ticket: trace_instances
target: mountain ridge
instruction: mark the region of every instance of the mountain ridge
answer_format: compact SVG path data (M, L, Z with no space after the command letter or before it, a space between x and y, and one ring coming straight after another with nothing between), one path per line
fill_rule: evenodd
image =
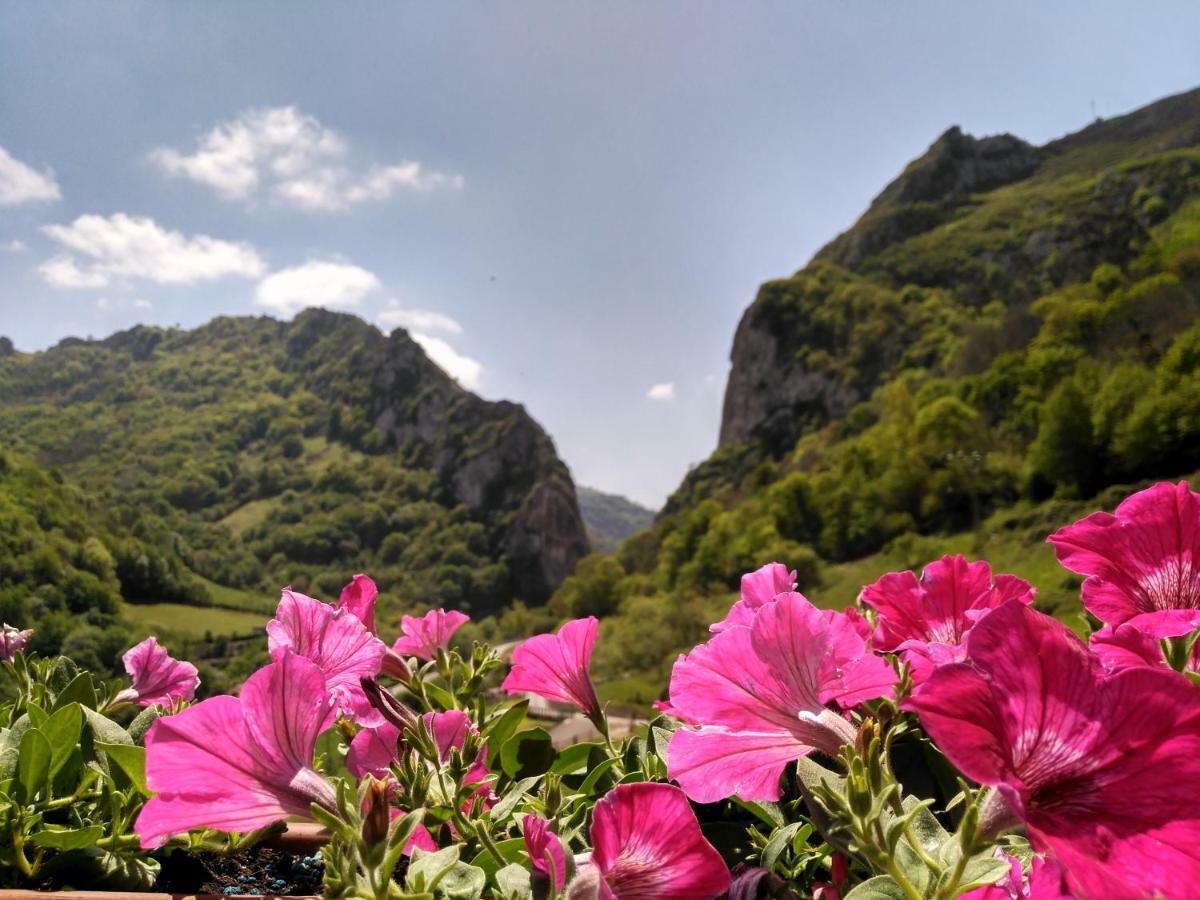
M133 516L139 503L178 530L190 569L218 584L254 591L290 582L327 593L356 570L375 570L409 604L449 603L485 613L517 598L541 604L589 549L572 481L550 438L519 404L486 401L465 390L433 363L402 328L387 335L353 315L308 309L288 323L265 317L220 317L189 331L138 326L95 341L68 339L41 353L12 353L0 358L0 427L43 466L56 467ZM248 523L234 535L221 522L238 513ZM418 574L401 572L403 562Z

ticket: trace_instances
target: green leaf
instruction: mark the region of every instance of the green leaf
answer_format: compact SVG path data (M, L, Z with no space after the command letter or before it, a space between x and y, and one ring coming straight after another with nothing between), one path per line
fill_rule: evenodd
M65 851L85 848L94 845L96 841L104 836L104 827L97 825L93 825L84 828L76 829L66 829L52 826L31 835L30 840L38 846Z
M162 868L157 860L140 855L122 855L93 848L84 848L82 855L72 856L70 876L76 881L84 881L96 888L131 891L149 891L154 885Z
M734 803L751 813L770 829L783 825L786 821L777 804L769 801L744 801L735 796L730 798Z
M415 848L410 859L405 884L412 891L431 890L439 878L446 874L459 861L460 845L452 845L434 852L425 851L420 848Z
M84 707L94 710L98 704L94 683L91 674L87 672L80 672L57 696L54 708L56 711L72 703L77 703Z
M149 796L146 780L145 769L145 748L123 744L111 744L97 741L95 745L97 749L103 752L110 762L116 766L142 795Z
M450 710L455 708L455 699L453 694L440 686L427 681L424 685L425 692L439 703L445 710Z
M501 752L501 769L511 778L515 779L542 774L549 770L556 756L550 736L544 729L536 728L513 735L504 745Z
M19 752L18 771L19 783L24 792L25 802L31 801L39 792L49 793L48 775L52 758L52 752L49 742L41 731L31 727L23 736Z
M888 876L876 876L856 886L845 896L844 900L907 900L904 892L900 885Z
M502 897L506 900L523 900L532 896L531 876L529 871L519 864L509 864L495 873L495 881Z
M508 863L516 862L522 859L525 854L525 842L523 838L518 837L495 842L495 846L500 852L501 857ZM495 874L499 867L499 863L493 858L489 850L484 849L471 861L472 865L483 869L486 875L491 876Z
M477 900L482 896L487 880L483 870L475 866L462 862L457 862L439 880L434 890L434 897L443 900Z
M993 855L993 851L989 849L973 856L968 862L959 881L958 890L961 891L995 884L1010 871L1009 861L1003 858L997 858Z
M90 730L96 741L104 743L133 745L134 742L128 731L115 722L92 709L85 706L83 712Z
M599 783L619 761L615 758L610 758L603 761L592 770L585 779L579 789L581 793L587 796L591 796L596 792L596 788Z
M581 743L570 746L561 751L549 770L555 774L568 775L588 771L588 758L593 749L603 748L603 743L595 743Z
M762 866L767 869L774 869L775 865L783 851L788 847L793 837L803 824L798 822L789 824L774 831L763 850L762 855Z
M49 717L49 713L37 706L31 705L27 707L26 716L28 716L30 721L30 727L41 727L45 724Z
M52 751L52 757L49 776L54 777L67 761L78 746L81 733L83 718L81 707L76 703L72 703L59 709L39 728L47 738Z
M934 874L917 853L905 839L897 844L893 859L896 865L921 896L927 896Z
M668 759L668 748L673 732L665 728L654 726L650 730L654 752L665 763Z
M488 746L488 766L492 767L503 746L514 733L525 717L528 709L528 700L522 700L506 710L503 714L489 722L484 731L484 737Z
M489 815L493 822L502 823L511 813L516 806L528 795L529 791L540 779L541 775L535 775L520 780L513 784L505 793L499 802L490 810Z

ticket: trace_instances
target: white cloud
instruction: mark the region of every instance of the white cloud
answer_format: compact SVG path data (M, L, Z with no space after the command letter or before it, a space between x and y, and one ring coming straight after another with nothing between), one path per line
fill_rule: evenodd
M27 245L22 241L17 239L14 239L4 245L5 251L14 254L27 252L28 248Z
M41 173L10 155L4 148L0 146L0 206L15 206L26 202L59 200L62 193L52 171L48 169Z
M38 267L43 280L52 286L60 288L95 288L107 286L110 280L107 275L95 270L83 270L78 267L73 257L66 255L59 255L47 260Z
M675 384L672 382L653 384L647 391L646 397L651 400L663 402L674 400L676 395Z
M321 261L311 261L302 265L281 270L264 278L257 287L255 302L260 306L289 317L305 307L355 308L365 296L380 288L380 281L373 273L352 264Z
M483 365L476 360L461 354L443 339L425 334L413 332L410 337L420 345L433 362L465 388L473 391L478 388L483 372Z
M450 316L434 311L415 308L403 308L397 300L393 299L376 315L376 322L388 331L400 326L411 332L420 332L424 333L439 332L458 335L462 333L462 325Z
M103 311L148 310L152 309L153 305L150 301L143 298L110 298L106 296L100 296L96 302L97 308Z
M371 166L360 172L349 166L350 146L344 137L293 106L246 110L235 118L219 124L199 139L195 152L189 154L164 146L150 152L150 159L169 175L188 178L212 188L226 199L248 201L264 194L281 203L310 211L337 211L362 202L387 200L396 190L426 192L441 189L460 189L464 182L461 175L427 170L417 161Z
M189 284L228 276L259 277L266 267L253 246L243 242L230 242L203 235L188 236L163 228L149 218L118 213L111 216L82 215L69 225L43 226L42 231L67 250L40 265L41 276L52 286L67 288L91 288L104 286L119 278L140 278L159 284Z

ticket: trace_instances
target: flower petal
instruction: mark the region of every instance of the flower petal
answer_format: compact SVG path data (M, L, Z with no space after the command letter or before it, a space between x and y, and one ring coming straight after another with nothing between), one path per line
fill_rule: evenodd
M728 888L730 878L728 870L720 855L702 835L695 815L683 792L671 785L651 783L618 785L595 805L591 833L593 845L592 861L617 900L703 900L720 895Z

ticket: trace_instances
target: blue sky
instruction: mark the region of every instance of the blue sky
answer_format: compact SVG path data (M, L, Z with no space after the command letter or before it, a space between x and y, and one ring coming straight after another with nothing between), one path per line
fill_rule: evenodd
M879 189L951 123L978 135L1008 131L1038 143L1165 95L1200 85L1200 4L786 2L233 3L0 4L0 330L24 350L44 348L69 335L99 337L138 322L194 326L222 313L290 315L307 303L345 308L381 325L407 324L440 363L484 396L522 401L552 434L578 481L657 505L715 445L732 331L760 281L792 272L862 211Z

